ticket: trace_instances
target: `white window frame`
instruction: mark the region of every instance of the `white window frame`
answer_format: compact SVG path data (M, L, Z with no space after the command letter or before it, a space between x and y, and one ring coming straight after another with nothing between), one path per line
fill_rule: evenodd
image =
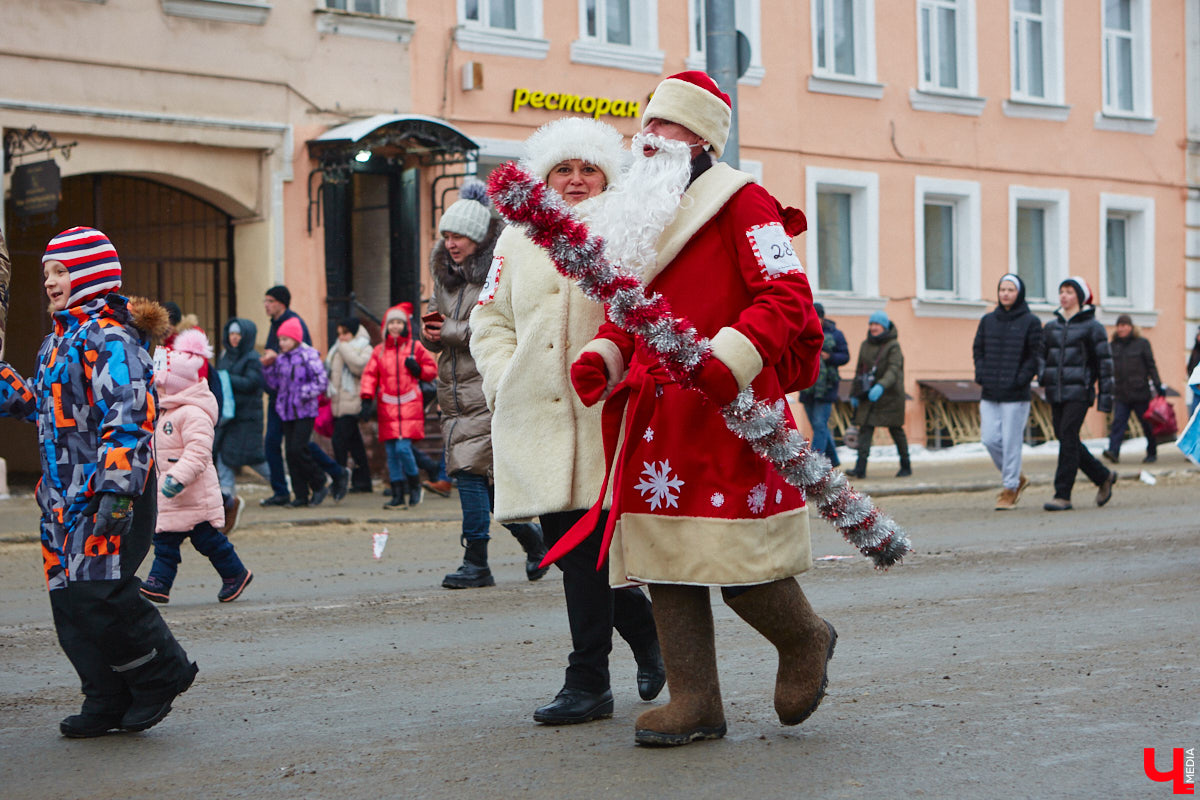
M380 0L380 14L331 8L326 0L316 0L316 24L318 32L324 34L338 34L383 41L410 42L415 30L415 23L405 18L407 11L407 0Z
M1158 316L1154 308L1155 282L1155 200L1150 197L1101 193L1099 213L1099 276L1098 287L1099 309L1097 317L1106 324L1113 324L1117 315L1122 312L1135 312L1135 325L1153 325ZM1107 221L1110 214L1119 214L1127 218L1127 243L1126 276L1129 297L1112 297L1108 295L1106 255Z
M877 73L875 30L875 0L853 0L855 55L854 73L850 74L838 73L831 67L822 67L818 62L819 45L818 15L819 7L824 9L827 19L833 20L832 0L814 0L810 3L812 40L812 74L809 80L809 91L880 99L884 87L877 82ZM832 57L832 34L825 50Z
M1131 82L1133 109L1123 109L1114 104L1111 99L1115 92L1110 56L1113 51L1113 40L1123 34L1105 27L1103 9L1100 15L1102 43L1102 111L1105 116L1148 119L1153 116L1151 68L1151 17L1149 0L1130 0L1131 28L1129 35L1131 42Z
M978 96L978 51L976 27L976 9L975 0L917 0L917 87L910 90L910 105L915 110L957 114L969 116L981 116L986 100ZM921 11L927 8L931 10L931 17L936 17L936 8L952 5L956 8L956 75L958 87L953 89L940 86L936 82L926 81L923 74L924 52L921 34Z
M914 209L916 296L913 301L913 308L917 316L972 318L989 305L981 298L981 188L978 182L917 176L915 180ZM955 259L954 269L956 290L952 292L925 289L924 209L927 202L949 203L954 207Z
M543 0L516 0L515 5L516 30L495 28L479 20L466 20L465 0L456 0L458 25L455 30L455 43L462 51L545 60L550 44L544 37Z
M1039 96L1017 89L1017 71L1022 68L1018 54L1017 28L1020 22L1032 16L1027 12L1020 12L1015 7L1015 0L1010 0L1010 99L1005 105L1005 112L1010 116L1020 116L1060 120L1065 118L1063 111L1069 111L1069 107L1064 107L1063 15L1062 0L1042 0L1042 12L1040 16L1042 27L1042 68L1044 95Z
M1070 191L1015 185L1009 188L1009 228L1008 233L1009 249L1008 272L1018 275L1018 246L1017 241L1018 209L1022 207L1039 208L1045 212L1045 269L1044 282L1047 291L1044 297L1029 297L1027 288L1027 301L1032 309L1048 313L1058 307L1057 288L1069 275L1070 257L1069 207Z
M658 0L629 0L631 37L630 45L608 43L603 37L605 4L613 0L595 0L597 9L597 31L595 36L589 36L587 31L586 0L578 0L579 24L579 37L570 44L570 61L578 63L617 68L658 75L662 73L666 54L658 46Z
M806 207L810 216L805 242L806 269L815 300L822 302L828 312L845 315L867 315L886 306L887 299L879 296L879 226L880 182L878 173L811 166L805 169ZM819 290L819 260L817 226L818 194L823 191L837 191L850 194L850 214L852 253L851 270L853 287L850 292Z
M765 69L762 58L761 15L761 0L735 0L735 16L737 28L747 36L751 46L751 59L746 74L739 79L739 84L759 86L765 75ZM706 70L705 43L695 41L694 33L704 18L704 0L687 0L689 54L684 63L689 70Z

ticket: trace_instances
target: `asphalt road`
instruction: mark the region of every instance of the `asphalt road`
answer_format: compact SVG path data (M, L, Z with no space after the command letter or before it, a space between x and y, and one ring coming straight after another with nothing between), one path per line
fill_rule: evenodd
M632 656L620 641L613 654L614 719L558 729L535 725L529 713L557 691L569 641L557 572L532 585L524 580L517 543L497 526L492 551L497 587L451 592L437 586L460 556L453 523L394 523L383 559L371 558L371 524L249 529L234 536L238 551L257 576L241 600L224 606L214 600L219 581L207 562L189 550L165 615L202 672L165 722L150 731L75 742L58 737L57 720L78 709L78 683L55 641L34 543L0 543L0 796L7 798L503 798L680 797L703 798L1166 798L1172 789L1143 775L1142 748L1156 747L1165 770L1169 748L1200 745L1200 606L1198 602L1200 476L1190 473L1162 479L1154 486L1122 481L1110 506L1096 509L1085 486L1076 489L1077 511L1050 515L1032 495L1014 512L991 511L991 491L886 498L887 510L911 532L917 550L903 565L879 574L822 522L814 522L814 553L855 558L821 562L800 580L818 612L835 622L840 636L826 702L803 726L781 728L771 709L774 650L716 598L718 652L730 734L723 740L663 751L633 746L633 718L649 705L637 700Z

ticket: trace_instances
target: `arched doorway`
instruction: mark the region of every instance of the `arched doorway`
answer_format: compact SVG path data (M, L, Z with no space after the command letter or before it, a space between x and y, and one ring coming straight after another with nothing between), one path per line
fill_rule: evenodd
M24 219L15 216L10 205L5 228L13 262L12 297L6 358L24 375L31 375L38 346L51 327L42 286L41 256L49 239L65 228L81 224L104 230L116 246L122 265L124 294L176 302L185 313L194 313L218 349L221 328L234 309L235 293L231 217L215 206L181 190L144 178L102 173L67 177L62 182L62 200L55 218L43 217ZM22 445L36 441L33 426L0 419L0 439L6 442L4 455L12 472L31 472L39 469L35 447ZM7 443L20 441L22 446L7 447Z

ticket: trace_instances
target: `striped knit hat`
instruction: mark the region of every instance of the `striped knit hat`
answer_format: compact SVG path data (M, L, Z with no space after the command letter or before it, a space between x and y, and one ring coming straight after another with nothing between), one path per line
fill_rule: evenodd
M74 227L57 234L49 243L42 259L43 264L52 260L64 263L70 274L70 294L67 307L75 306L95 297L120 289L122 271L117 252L107 236L98 230L87 227Z

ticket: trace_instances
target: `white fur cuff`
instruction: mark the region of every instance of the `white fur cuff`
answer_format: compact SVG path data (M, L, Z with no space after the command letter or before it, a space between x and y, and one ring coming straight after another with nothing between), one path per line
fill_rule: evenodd
M762 358L754 344L742 333L731 327L723 327L711 339L712 354L722 362L732 373L737 382L739 390L746 388L761 371L763 366Z

